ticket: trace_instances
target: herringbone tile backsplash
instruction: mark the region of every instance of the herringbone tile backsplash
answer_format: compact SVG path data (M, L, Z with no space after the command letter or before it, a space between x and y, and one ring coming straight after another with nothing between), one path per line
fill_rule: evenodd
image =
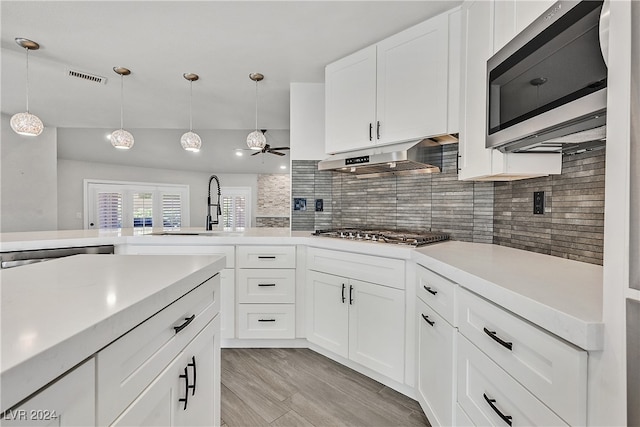
M492 243L602 265L602 253L604 210L604 150L563 157L563 171L561 175L510 182L482 182L458 181L456 166L457 144L444 145L443 168L442 173L366 179L358 179L348 174L317 170L317 161L292 161L292 198L306 198L306 210L291 210L291 225L293 230L309 230L344 227L364 227L403 230L430 230L448 232L454 240ZM533 191L545 191L545 215L533 215ZM323 199L323 211L315 212L315 199Z

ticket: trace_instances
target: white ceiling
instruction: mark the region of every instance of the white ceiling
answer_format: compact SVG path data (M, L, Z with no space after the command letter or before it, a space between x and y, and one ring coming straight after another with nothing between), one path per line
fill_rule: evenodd
M41 50L30 52L30 110L41 118L46 125L61 128L58 140L59 157L149 167L222 172L243 172L280 173L279 164L289 164L289 155L281 158L270 155L236 158L234 148L245 148L245 136L255 125L255 84L247 77L250 72L262 72L266 77L259 85L259 128L269 129L273 145L289 145L289 83L294 82L323 82L326 64L457 5L459 1L220 1L9 1L1 0L1 112L11 114L25 109L25 52L13 41L16 36L40 42ZM137 138L134 148L127 153L113 149L104 135L119 126L120 77L111 70L115 66L125 66L133 72L124 79L125 126ZM203 150L197 154L183 152L179 146L179 136L188 128L189 84L181 75L186 72L198 73L201 79L193 83L193 129L203 137ZM107 77L106 85L71 78L66 76L68 68Z

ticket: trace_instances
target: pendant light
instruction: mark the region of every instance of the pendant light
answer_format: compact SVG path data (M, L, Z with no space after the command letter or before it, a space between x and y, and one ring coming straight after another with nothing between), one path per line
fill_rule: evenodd
M180 141L183 149L187 151L195 152L199 152L202 144L200 136L192 131L192 86L193 82L199 80L199 75L192 73L186 73L182 76L190 82L190 110L189 114L190 122L189 132L183 134Z
M115 148L124 150L129 149L134 145L134 138L132 134L127 131L123 129L123 82L124 76L128 75L132 72L128 69L123 67L114 67L113 69L121 78L121 106L120 117L121 125L120 129L116 130L112 132L110 137L111 143Z
M23 38L15 38L15 42L26 50L26 112L14 114L10 120L10 127L18 134L28 136L37 136L41 134L44 127L42 121L37 116L30 113L29 110L29 64L29 50L39 50L39 43Z
M258 82L264 79L264 75L260 73L249 73L249 78L255 82L256 86L256 95L255 112L256 118L255 131L251 132L247 137L247 144L250 149L255 150L261 150L265 147L266 143L266 139L263 133L258 128Z

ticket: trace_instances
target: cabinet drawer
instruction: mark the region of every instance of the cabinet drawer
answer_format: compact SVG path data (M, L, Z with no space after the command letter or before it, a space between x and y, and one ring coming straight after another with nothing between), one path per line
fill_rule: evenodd
M456 284L441 276L419 265L417 267L417 294L420 299L426 303L451 324L455 326L454 317L454 297Z
M539 328L487 301L463 289L458 290L458 325L460 332L531 392L571 425L586 425L587 353L564 342Z
M177 300L99 352L96 357L97 369L97 425L109 425L177 355L220 311L220 275L217 275ZM178 332L175 328L184 325L192 315L194 319Z
M121 253L130 254L153 255L157 254L164 255L174 254L175 255L221 255L226 257L225 262L225 268L233 268L235 264L235 246L216 246L194 245L145 245L127 244L121 251Z
M307 265L308 269L327 273L335 275L364 281L401 289L405 289L405 265L403 260L378 257L348 252L336 251L314 248L308 248L307 253Z
M295 269L240 269L238 272L238 287L239 303L295 303Z
M566 426L567 424L534 396L479 350L464 337L459 337L458 344L458 379L457 396L458 402L464 411L475 425L505 426L509 423L500 416L511 417L510 421L512 426Z
M241 339L266 338L273 339L291 339L295 338L295 306L292 304L238 304L238 337Z
M295 246L237 246L237 266L240 268L295 268L296 264L295 255L296 255Z

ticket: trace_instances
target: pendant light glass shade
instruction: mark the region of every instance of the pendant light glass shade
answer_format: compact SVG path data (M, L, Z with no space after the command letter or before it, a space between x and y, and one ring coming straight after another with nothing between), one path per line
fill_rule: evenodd
M37 136L41 134L44 127L42 121L36 116L27 112L14 114L10 121L11 128L18 134L28 136Z
M131 73L129 69L122 67L114 67L113 70L121 76L121 109L120 113L121 128L112 132L110 139L111 143L115 148L123 150L127 150L131 148L134 144L134 139L133 135L129 132L123 129L123 79L125 75L129 75Z
M255 150L261 150L265 147L266 143L266 139L264 135L261 131L257 130L250 133L247 137L247 144L250 149Z
M41 134L44 128L42 121L37 116L30 113L29 110L29 51L39 49L39 44L30 40L22 38L16 38L15 40L17 44L26 49L26 112L14 114L10 121L10 126L17 134L27 136L37 136Z
M192 87L193 81L197 81L200 77L196 74L192 73L186 73L182 76L190 82L190 113L189 111L190 126L189 131L183 134L180 140L182 148L187 151L194 152L199 152L201 147L202 143L201 139L199 135L193 132L192 125Z
M190 131L183 134L180 141L183 149L187 151L195 152L199 152L201 147L202 143L201 139L199 135Z
M250 149L255 150L262 150L266 145L266 139L263 132L258 130L258 82L264 79L264 75L257 73L251 73L249 76L250 79L255 82L256 87L255 108L255 115L256 119L255 126L255 131L251 132L247 137L247 145Z
M120 129L113 131L110 137L110 141L115 148L125 150L130 149L134 144L134 140L133 135L129 132L123 129Z

